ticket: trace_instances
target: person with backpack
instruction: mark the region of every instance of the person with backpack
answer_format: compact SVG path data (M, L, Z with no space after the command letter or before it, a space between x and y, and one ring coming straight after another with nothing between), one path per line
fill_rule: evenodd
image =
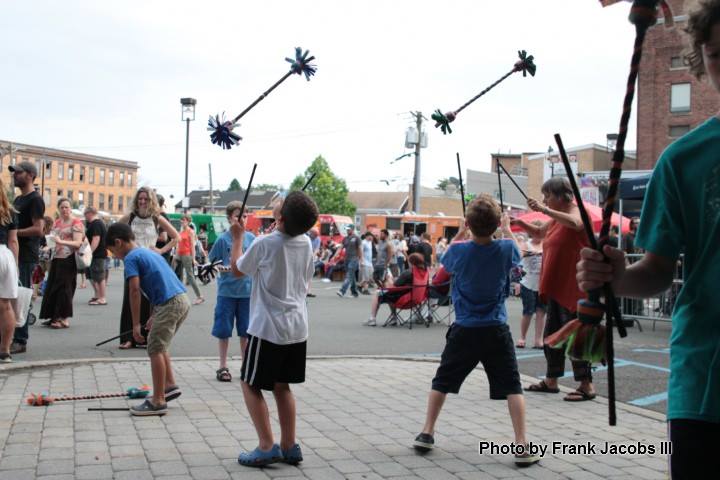
M169 221L161 215L161 211L155 193L151 188L145 186L139 188L132 201L130 213L121 218L119 222L128 224L131 228L138 247L150 249L161 255L167 253L176 245L178 238L178 233ZM128 282L125 281L123 300L120 323L120 349L142 348L146 345L136 343L132 334L132 318L129 299ZM150 315L150 302L143 296L141 302L140 322L142 327L142 337L147 337L147 332L144 328ZM159 249L156 247L160 229L168 234L169 242Z

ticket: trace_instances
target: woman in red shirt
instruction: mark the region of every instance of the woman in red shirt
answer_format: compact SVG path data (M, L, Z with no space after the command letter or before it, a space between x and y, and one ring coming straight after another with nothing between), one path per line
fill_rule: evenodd
M179 234L179 239L176 254L176 261L182 265L187 281L193 289L197 299L192 303L195 305L201 304L205 301L196 282L193 268L194 264L196 238L194 230L190 227L191 219L190 215L184 215L181 219L181 230Z
M541 190L543 194L543 204L532 198L527 201L529 207L550 217L549 221L538 226L519 220L513 222L532 235L543 239L543 258L540 276L539 295L547 305L547 314L544 335L546 337L554 333L571 320L577 317L577 302L587 296L579 290L576 279L576 265L580 259L580 250L589 245L577 205L573 201L573 194L568 180L563 177L553 177L544 183ZM565 350L552 348L545 345L544 350L547 363L546 379L525 389L532 392L559 393L557 378L564 376L565 364ZM570 401L581 401L594 399L596 395L592 383L591 366L589 362L579 361L572 361L574 377L580 384L576 391L568 394L563 400Z

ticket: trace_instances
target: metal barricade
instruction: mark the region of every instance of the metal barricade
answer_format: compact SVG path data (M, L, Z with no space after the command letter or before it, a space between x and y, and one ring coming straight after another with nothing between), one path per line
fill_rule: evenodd
M679 259L671 287L660 295L644 299L626 298L624 297L620 299L622 311L622 315L624 319L632 320L637 324L640 331L642 331L642 327L639 321L644 320L652 321L654 331L656 322L670 322L676 299L683 285L684 269L684 257L681 255ZM644 254L628 254L627 257L629 264L634 263L642 258Z

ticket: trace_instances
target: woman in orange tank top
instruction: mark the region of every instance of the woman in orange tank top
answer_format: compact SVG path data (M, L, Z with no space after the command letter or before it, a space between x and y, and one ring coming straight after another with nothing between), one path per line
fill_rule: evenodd
M196 295L196 300L192 303L195 305L203 303L205 300L200 291L195 279L194 270L194 257L196 238L194 231L190 226L191 221L191 217L186 214L181 219L181 230L179 234L179 239L176 254L176 262L181 263L187 280Z
M528 205L532 210L541 212L550 217L549 221L539 226L530 224L520 220L513 221L514 224L543 239L543 258L540 276L539 295L547 305L547 312L544 337L551 335L572 319L577 318L577 302L586 295L578 289L576 277L576 265L580 259L580 250L589 245L583 229L583 225L577 205L573 201L573 194L568 180L563 177L553 177L544 183L541 190L544 196L543 204L532 198L528 199ZM558 378L564 376L565 366L565 353L563 349L555 349L544 345L544 351L547 363L546 378L538 383L530 386L525 390L533 392L558 393ZM592 400L596 395L592 383L591 366L588 362L572 361L574 377L580 384L576 391L567 395L563 400L570 401Z

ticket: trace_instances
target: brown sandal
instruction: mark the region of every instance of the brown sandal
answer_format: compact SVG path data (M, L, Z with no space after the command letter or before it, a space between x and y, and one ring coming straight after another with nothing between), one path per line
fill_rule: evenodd
M539 382L540 383L530 385L524 389L525 391L543 393L551 393L556 394L560 392L559 387L552 388L548 386L544 379Z

